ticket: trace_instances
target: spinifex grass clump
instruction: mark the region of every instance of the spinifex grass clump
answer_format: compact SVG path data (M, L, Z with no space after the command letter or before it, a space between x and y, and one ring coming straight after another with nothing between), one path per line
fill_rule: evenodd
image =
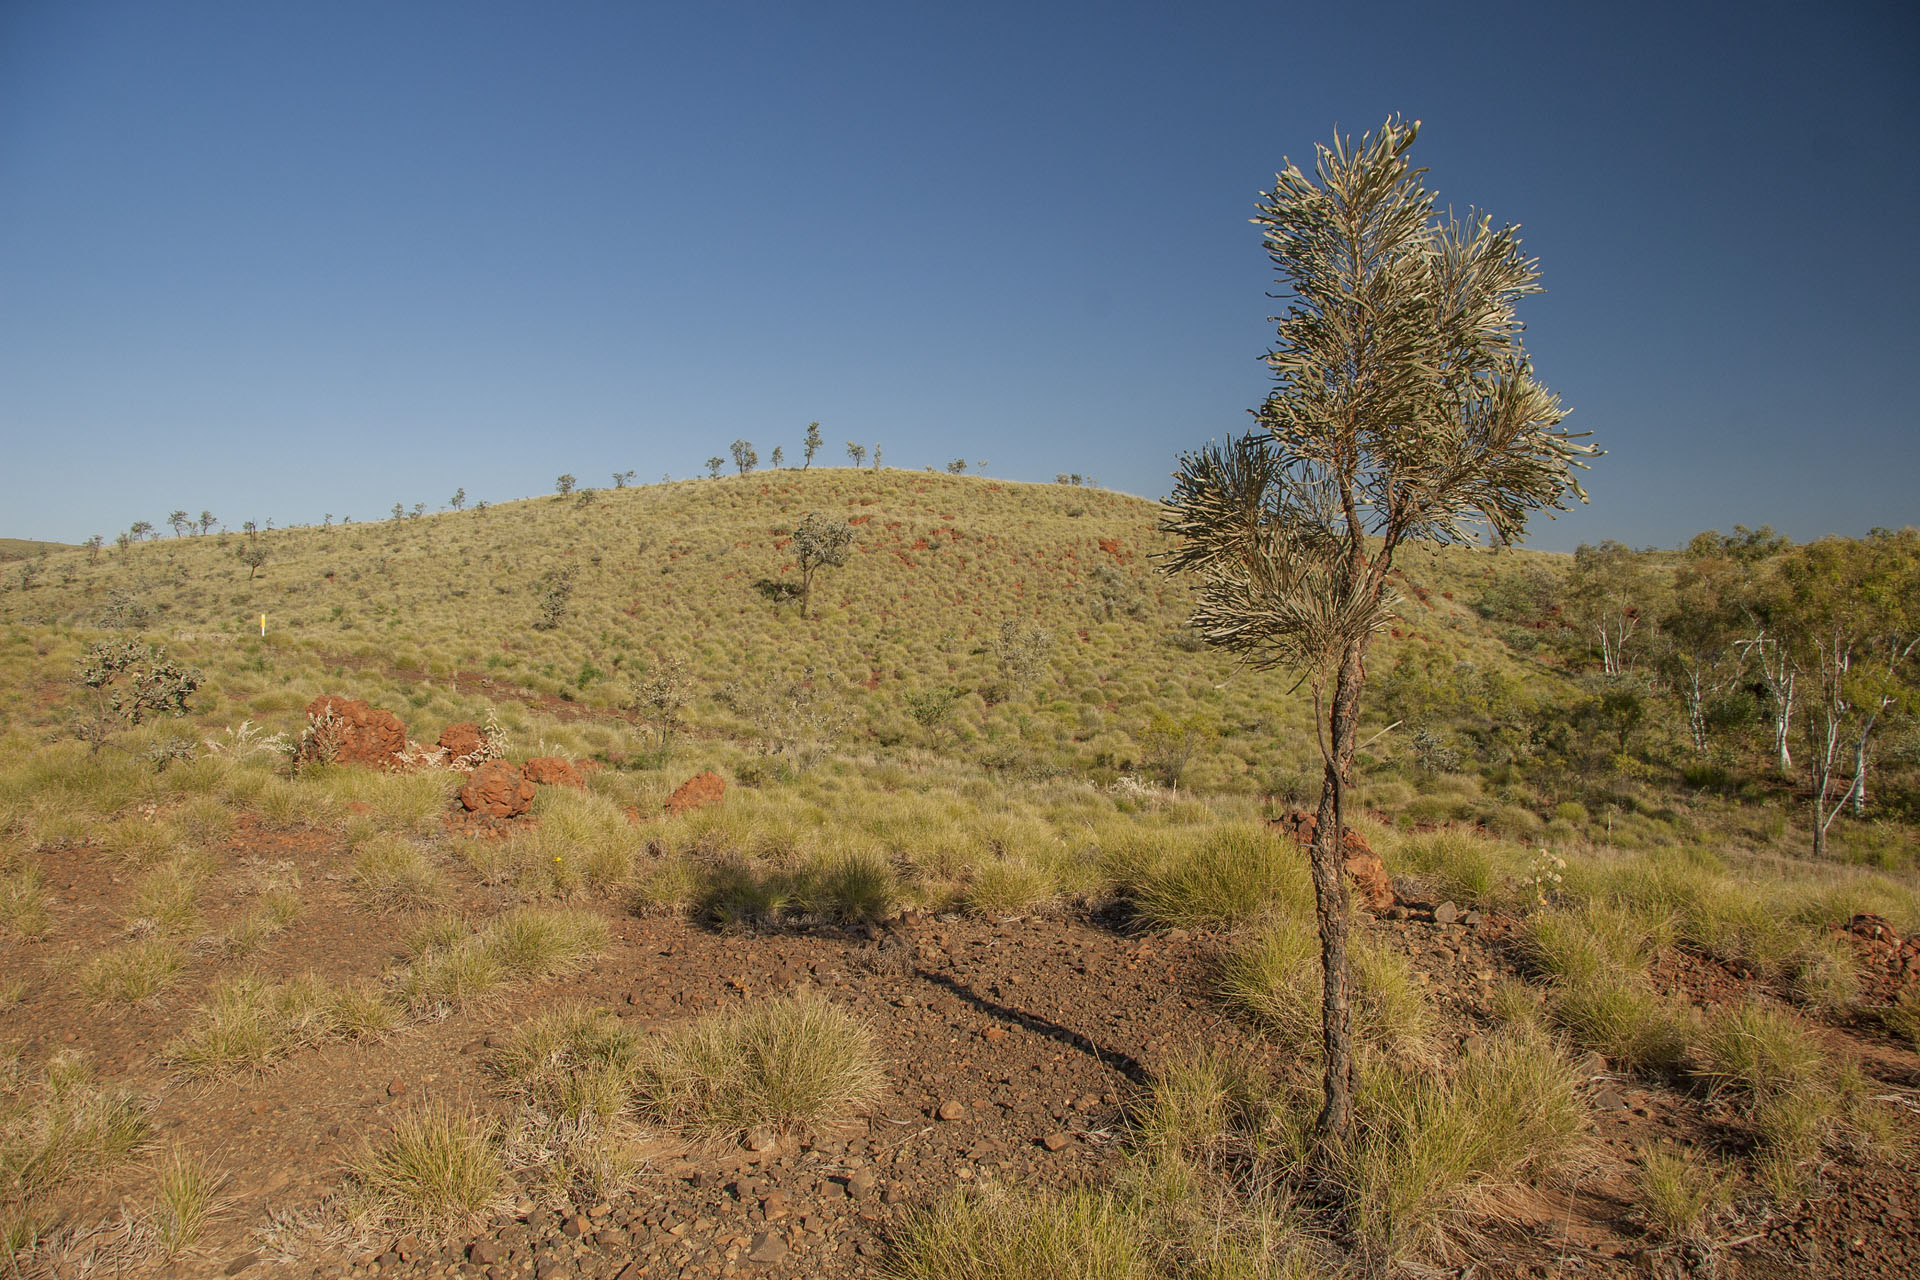
M397 836L381 835L362 843L355 856L352 872L354 890L361 902L370 909L389 911L419 910L433 906L444 898L446 891L445 878L436 861L412 841Z
M644 1159L643 1135L630 1116L643 1053L639 1038L606 1012L569 1005L540 1014L520 1026L490 1065L520 1103L507 1134L506 1155L512 1166L528 1169L557 1195L580 1187L598 1195L629 1181Z
M1173 849L1161 863L1146 868L1131 894L1141 917L1155 924L1193 928L1220 928L1248 922L1278 910L1293 918L1310 917L1312 893L1305 860L1297 849L1285 848L1273 833L1253 825L1235 825L1220 828L1186 850Z
M356 1040L384 1035L399 1023L401 1011L374 992L330 985L314 976L273 984L255 975L242 975L222 983L189 1026L166 1047L163 1056L187 1077L211 1077L265 1069L297 1049L332 1040Z
M1723 1174L1705 1157L1689 1151L1671 1151L1652 1147L1643 1150L1636 1185L1636 1203L1650 1235L1658 1240L1677 1243L1704 1241L1715 1212L1725 1203L1728 1188Z
M10 933L29 940L42 938L50 930L52 921L44 885L44 875L39 865L10 851L0 856L0 937Z
M1522 964L1548 982L1548 1016L1578 1048L1599 1052L1618 1068L1633 1071L1673 1072L1680 1066L1696 1022L1685 1002L1658 995L1644 980L1647 963L1672 938L1664 920L1635 909L1596 901L1542 911L1527 920L1516 941Z
M506 1177L493 1124L483 1118L436 1104L403 1114L388 1137L372 1142L350 1165L354 1196L363 1215L380 1223L438 1231L451 1230L477 1222L499 1197Z
M638 1078L638 1107L645 1118L677 1128L713 1133L741 1132L757 1126L788 1127L826 1118L868 1102L883 1088L884 1076L868 1029L847 1012L817 996L804 995L757 1002L733 1013L713 1016L677 1030L646 1057Z
M997 1187L978 1192L953 1194L911 1220L903 1237L898 1273L902 1280L1152 1280L1164 1274L1149 1234L1151 1224L1118 1197L1078 1188L1063 1194L1015 1195Z
M538 1014L515 1030L507 1046L492 1060L492 1068L525 1104L557 1119L613 1121L626 1109L642 1056L640 1040L608 1013L576 1006L566 1006Z
M504 912L475 929L457 918L446 917L418 929L409 943L415 959L399 980L401 991L415 1010L444 1012L487 994L504 981L532 981L567 973L584 965L606 945L608 931L604 918L582 910L526 906Z
M1245 1011L1284 1044L1317 1049L1321 1015L1321 994L1317 942L1308 920L1288 919L1267 928L1255 939L1230 953L1221 966L1221 987L1229 1003ZM1424 1054L1433 1016L1404 956L1369 937L1356 938L1351 954L1355 980L1354 1032L1357 1042L1371 1050L1407 1058Z
M82 990L90 999L135 1004L152 999L173 983L186 966L187 956L183 947L170 937L146 937L119 944L98 954L81 969L79 979Z
M71 1179L108 1169L138 1151L150 1132L147 1106L125 1089L98 1087L83 1056L65 1052L54 1055L37 1076L23 1068L15 1057L0 1058L0 1227L19 1237L0 1250L0 1261L10 1261L13 1253L29 1248L38 1198Z
M172 1262L199 1244L207 1223L222 1211L219 1192L223 1179L211 1172L206 1165L176 1145L158 1163L154 1203L140 1220L161 1259Z
M1586 1114L1575 1094L1577 1075L1548 1039L1523 1031L1495 1037L1460 1060L1449 1077L1426 1070L1377 1070L1364 1076L1358 1102L1358 1142L1339 1156L1343 1179L1351 1192L1356 1232L1364 1253L1384 1262L1415 1252L1444 1252L1458 1215L1497 1211L1499 1193L1529 1179L1556 1174L1580 1153Z

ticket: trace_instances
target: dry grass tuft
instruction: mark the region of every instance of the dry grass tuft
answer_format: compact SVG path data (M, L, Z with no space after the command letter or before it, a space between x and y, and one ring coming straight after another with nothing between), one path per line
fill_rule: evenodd
M494 1206L503 1189L505 1173L493 1124L483 1118L436 1104L404 1114L386 1139L368 1146L348 1167L361 1215L378 1223L441 1232L476 1224Z
M1646 1148L1641 1155L1641 1167L1635 1180L1637 1206L1651 1236L1664 1242L1705 1244L1714 1216L1727 1200L1726 1178L1708 1160L1693 1152Z
M176 980L188 962L186 952L178 942L166 937L147 937L120 944L99 954L81 969L79 979L82 991L94 1000L135 1004L153 999Z
M674 1032L643 1061L637 1083L639 1109L644 1118L677 1128L714 1133L738 1133L757 1126L790 1127L861 1106L877 1095L885 1080L868 1029L848 1013L818 996L801 995L754 1003L736 1012L706 1018Z
M368 909L387 911L410 911L432 907L444 899L446 892L445 878L434 861L412 841L396 836L380 835L363 843L356 854L352 870L352 881L356 895Z
M204 1164L174 1145L158 1165L155 1202L139 1220L152 1239L156 1253L170 1263L188 1252L199 1242L207 1224L225 1208L217 1195L224 1179L213 1175Z

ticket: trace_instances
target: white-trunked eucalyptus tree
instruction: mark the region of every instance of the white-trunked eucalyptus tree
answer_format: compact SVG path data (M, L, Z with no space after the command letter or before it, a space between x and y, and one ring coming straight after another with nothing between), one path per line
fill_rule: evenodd
M1519 538L1531 513L1586 499L1573 471L1600 450L1560 427L1566 411L1533 374L1513 306L1538 288L1537 262L1524 256L1514 227L1444 216L1406 156L1420 126L1390 118L1377 133L1319 146L1312 179L1291 162L1259 204L1256 218L1287 302L1268 361L1276 380L1251 433L1183 456L1161 525L1178 540L1164 567L1197 577L1193 625L1204 639L1259 668L1291 668L1312 691L1324 768L1311 861L1323 966L1323 1100L1315 1164L1326 1178L1353 1139L1355 1077L1341 845L1368 646L1397 607L1388 580L1395 552L1407 539L1464 542L1483 526L1504 543Z

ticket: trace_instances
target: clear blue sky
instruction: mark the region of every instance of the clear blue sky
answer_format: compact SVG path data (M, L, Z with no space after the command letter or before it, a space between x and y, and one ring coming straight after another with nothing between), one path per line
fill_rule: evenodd
M1416 156L1445 200L1520 223L1549 290L1525 309L1538 370L1610 452L1591 476L1592 508L1536 529L1531 545L1563 549L1603 537L1670 546L1702 528L1768 522L1797 538L1920 522L1919 368L1920 24L1914 4L1255 4L223 3L0 0L0 535L73 540L208 507L228 524L376 518L394 504L544 493L562 471L603 487L615 470L686 477L739 436L795 457L806 422L819 419L836 465L848 438L882 446L890 466L986 458L993 475L1032 480L1076 470L1138 495L1161 496L1179 451L1241 428L1266 389L1270 270L1247 217L1284 157L1399 112L1425 122Z

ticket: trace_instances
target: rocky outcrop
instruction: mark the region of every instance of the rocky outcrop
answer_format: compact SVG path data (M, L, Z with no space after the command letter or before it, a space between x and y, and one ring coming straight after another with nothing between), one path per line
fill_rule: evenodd
M307 705L308 729L302 736L299 751L301 763L359 764L377 768L399 768L404 764L408 745L405 725L391 712L372 706L364 701L323 694Z
M1350 827L1344 830L1342 842L1343 865L1353 886L1368 910L1375 913L1383 912L1395 904L1396 898L1392 883L1382 861L1358 832ZM1271 825L1284 834L1292 836L1303 847L1312 845L1317 833L1317 816L1297 809L1270 821Z
M475 768L468 782L459 793L460 802L467 811L499 818L511 818L527 812L535 796L535 784L524 776L521 770L503 760L486 761Z
M536 757L528 760L522 768L524 776L529 780L539 784L567 786L583 790L585 784L572 762L562 757L549 757Z
M450 765L456 768L472 768L475 756L485 744L485 737L479 725L473 722L460 722L447 726L440 734L437 745L443 750Z
M724 797L725 783L717 773L706 771L691 778L668 797L665 807L667 813L673 815L721 803Z

